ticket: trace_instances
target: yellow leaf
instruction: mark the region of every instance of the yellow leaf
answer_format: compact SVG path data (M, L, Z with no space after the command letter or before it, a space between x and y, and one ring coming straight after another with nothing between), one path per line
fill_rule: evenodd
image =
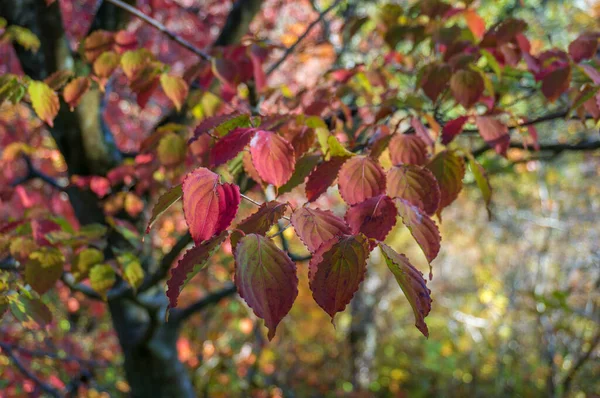
M165 135L161 139L157 149L158 158L161 164L167 167L175 166L180 163L185 159L186 149L186 141L180 136L172 132Z
M153 61L153 57L151 53L146 49L137 49L139 50L127 51L122 55L120 62L121 66L126 76L131 80L136 77L137 74L146 67L149 63Z
M119 55L113 51L109 51L101 54L95 61L93 65L94 72L98 77L105 78L110 77L110 76L119 64Z
M31 99L32 105L38 117L52 127L53 125L53 121L57 114L59 109L59 99L56 93L45 83L38 81L33 81L29 84L28 93Z
M116 281L116 274L114 270L110 265L106 264L98 264L91 269L89 273L90 284L93 289L101 295L105 296L108 291L113 286Z
M184 79L180 77L167 74L163 73L160 77L160 82L163 89L168 98L173 102L177 110L181 110L181 108L188 94L188 86Z

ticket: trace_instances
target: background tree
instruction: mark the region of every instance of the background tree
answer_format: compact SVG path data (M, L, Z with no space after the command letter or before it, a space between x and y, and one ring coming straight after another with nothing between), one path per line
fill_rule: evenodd
M579 372L594 372L588 364L598 347L597 246L585 247L568 226L554 225L559 206L547 191L554 170L583 179L580 167L596 168L575 189L588 189L598 173L597 155L548 168L544 164L567 152L597 152L598 86L596 22L571 5L548 1L543 15L537 1L497 3L422 1L393 3L338 1L328 3L240 0L225 8L219 2L105 1L9 1L0 4L3 56L0 90L3 150L2 229L2 352L10 364L7 391L60 396L102 387L109 380L117 381L112 388L138 396L190 396L271 389L271 394L347 391L398 392L401 384L412 390L443 391L454 388L476 393L569 394ZM543 233L513 227L510 200L499 215L491 204L490 174L501 174L501 189L516 189L530 209L540 208ZM398 364L397 351L406 332L384 335L413 314L416 328L427 337L432 295L437 302L436 338L426 342L410 334L413 344L400 360L411 365L412 355L422 358L411 376ZM466 184L478 187L491 223L481 224L450 207ZM518 330L530 321L543 340L538 357L520 362L522 380L509 367L518 357L518 346L531 344ZM471 259L477 272L454 273L452 250L430 267L440 250L439 224L452 240L460 260ZM61 376L35 371L36 359L64 365ZM477 240L501 226L506 238L478 249ZM540 204L530 202L532 181L519 167L537 172ZM126 382L114 376L116 344L121 347ZM306 374L305 384L294 377L303 359L322 377ZM579 253L555 252L554 241L577 242ZM568 270L551 266L557 255L571 260L582 261ZM494 253L511 252L522 269L513 269ZM490 352L471 351L468 341L481 344L485 328ZM210 335L231 329L225 342L216 347ZM265 341L261 321L280 346L278 351ZM482 199L462 200L462 208L475 212ZM389 304L401 290L406 297L398 310ZM454 291L462 276L471 296ZM274 332L289 311L292 318L283 332ZM598 206L584 194L584 209ZM522 247L511 241L515 235L527 243ZM324 330L331 319L340 329ZM347 368L331 366L342 357ZM192 318L201 311L204 315L199 325ZM238 293L244 301L225 302ZM113 328L104 322L108 310ZM198 369L191 378L187 366Z

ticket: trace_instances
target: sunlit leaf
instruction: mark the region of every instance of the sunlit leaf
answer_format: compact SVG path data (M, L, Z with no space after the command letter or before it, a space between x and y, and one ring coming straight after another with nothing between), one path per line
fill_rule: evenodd
M178 111L180 111L186 98L187 98L189 88L187 83L183 78L165 73L160 75L160 81L162 88L167 96L173 103Z
M480 134L487 144L499 154L505 156L510 143L510 137L508 133L508 127L494 116L475 116L475 122Z
M84 94L87 92L90 87L90 82L88 78L84 77L79 77L72 80L64 87L63 92L63 97L65 101L69 106L72 111L79 103Z
M293 212L291 219L292 224L298 236L311 252L315 252L324 242L328 241L337 236L350 234L350 229L344 220L336 216L330 211L318 209L313 209L306 207L300 207Z
M261 179L277 187L284 185L290 178L293 173L295 166L295 159L294 150L290 143L273 132L258 130L252 139L250 145L250 152L252 157L252 161Z
M425 142L420 138L415 135L401 134L394 134L389 143L389 149L391 160L394 165L403 164L403 163L408 164L422 165L426 163L427 159L427 148Z
M367 199L384 193L386 183L384 171L376 160L365 156L356 156L346 161L339 171L338 178L339 190L341 195L345 202L351 205L362 202Z
M31 99L32 105L38 117L52 127L54 119L58 113L59 109L59 99L56 93L45 83L37 81L31 81L28 87L28 93Z
M217 226L219 219L219 200L217 192L218 180L218 175L205 168L198 168L186 176L182 184L183 198L183 208L186 221L190 230L191 235L197 244L212 237L217 231Z

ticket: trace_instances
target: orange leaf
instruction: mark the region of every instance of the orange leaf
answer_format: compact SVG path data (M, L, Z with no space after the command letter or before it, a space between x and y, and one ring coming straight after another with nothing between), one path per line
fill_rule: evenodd
M53 121L57 114L59 109L59 99L56 93L45 83L38 81L33 81L29 84L28 91L34 110L40 119L44 121L52 127L53 125Z

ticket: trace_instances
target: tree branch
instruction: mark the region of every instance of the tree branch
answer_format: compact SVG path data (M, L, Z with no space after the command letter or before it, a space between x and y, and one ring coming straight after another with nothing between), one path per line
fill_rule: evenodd
M566 151L591 151L595 150L600 149L600 141L584 141L574 144L563 143L541 144L539 146L539 151L545 151L552 152L555 154L559 154ZM477 149L472 152L473 156L478 157L486 152L491 149L486 143L483 146ZM523 148L525 143L519 142L514 142L514 141L509 144L509 148Z
M590 343L589 349L583 353L583 354L577 361L573 366L565 378L562 384L563 386L563 393L566 397L571 387L572 382L576 374L579 370L589 359L594 351L600 344L600 330L595 336Z
M11 359L13 363L22 374L29 379L34 382L36 386L40 388L45 393L53 397L61 397L61 392L50 385L44 382L36 375L22 363L18 356L16 356L12 349L10 345L0 342L0 347L5 354Z
M61 191L64 191L66 187L57 182L54 178L51 177L39 170L34 167L30 157L24 155L21 157L25 160L27 167L27 173L24 177L18 178L11 182L12 187L22 184L32 179L38 178L40 179L49 185Z
M229 283L221 289L208 294L197 301L180 310L174 309L171 310L171 315L168 321L176 324L184 321L196 313L205 309L210 306L218 304L222 300L232 295L238 291L233 283Z
M237 0L233 5L229 13L222 29L214 44L217 47L221 47L233 44L238 43L247 30L253 18L260 9L262 4L262 0Z
M313 28L322 21L325 16L332 10L338 6L341 2L341 0L336 0L333 4L319 14L318 18L313 21L307 28L304 32L297 40L294 44L292 44L274 64L270 66L265 75L268 76L274 72L295 50L298 45L305 39Z
M164 255L157 270L147 279L143 282L138 291L142 292L152 287L166 277L174 261L180 254L192 241L191 235L187 232L185 235L181 236L168 253Z
M209 61L213 58L202 50L196 47L188 41L182 38L169 30L161 23L155 19L144 14L136 8L131 6L123 1L119 0L105 0L108 2L118 7L139 18L163 33L171 39L200 57L205 60Z

